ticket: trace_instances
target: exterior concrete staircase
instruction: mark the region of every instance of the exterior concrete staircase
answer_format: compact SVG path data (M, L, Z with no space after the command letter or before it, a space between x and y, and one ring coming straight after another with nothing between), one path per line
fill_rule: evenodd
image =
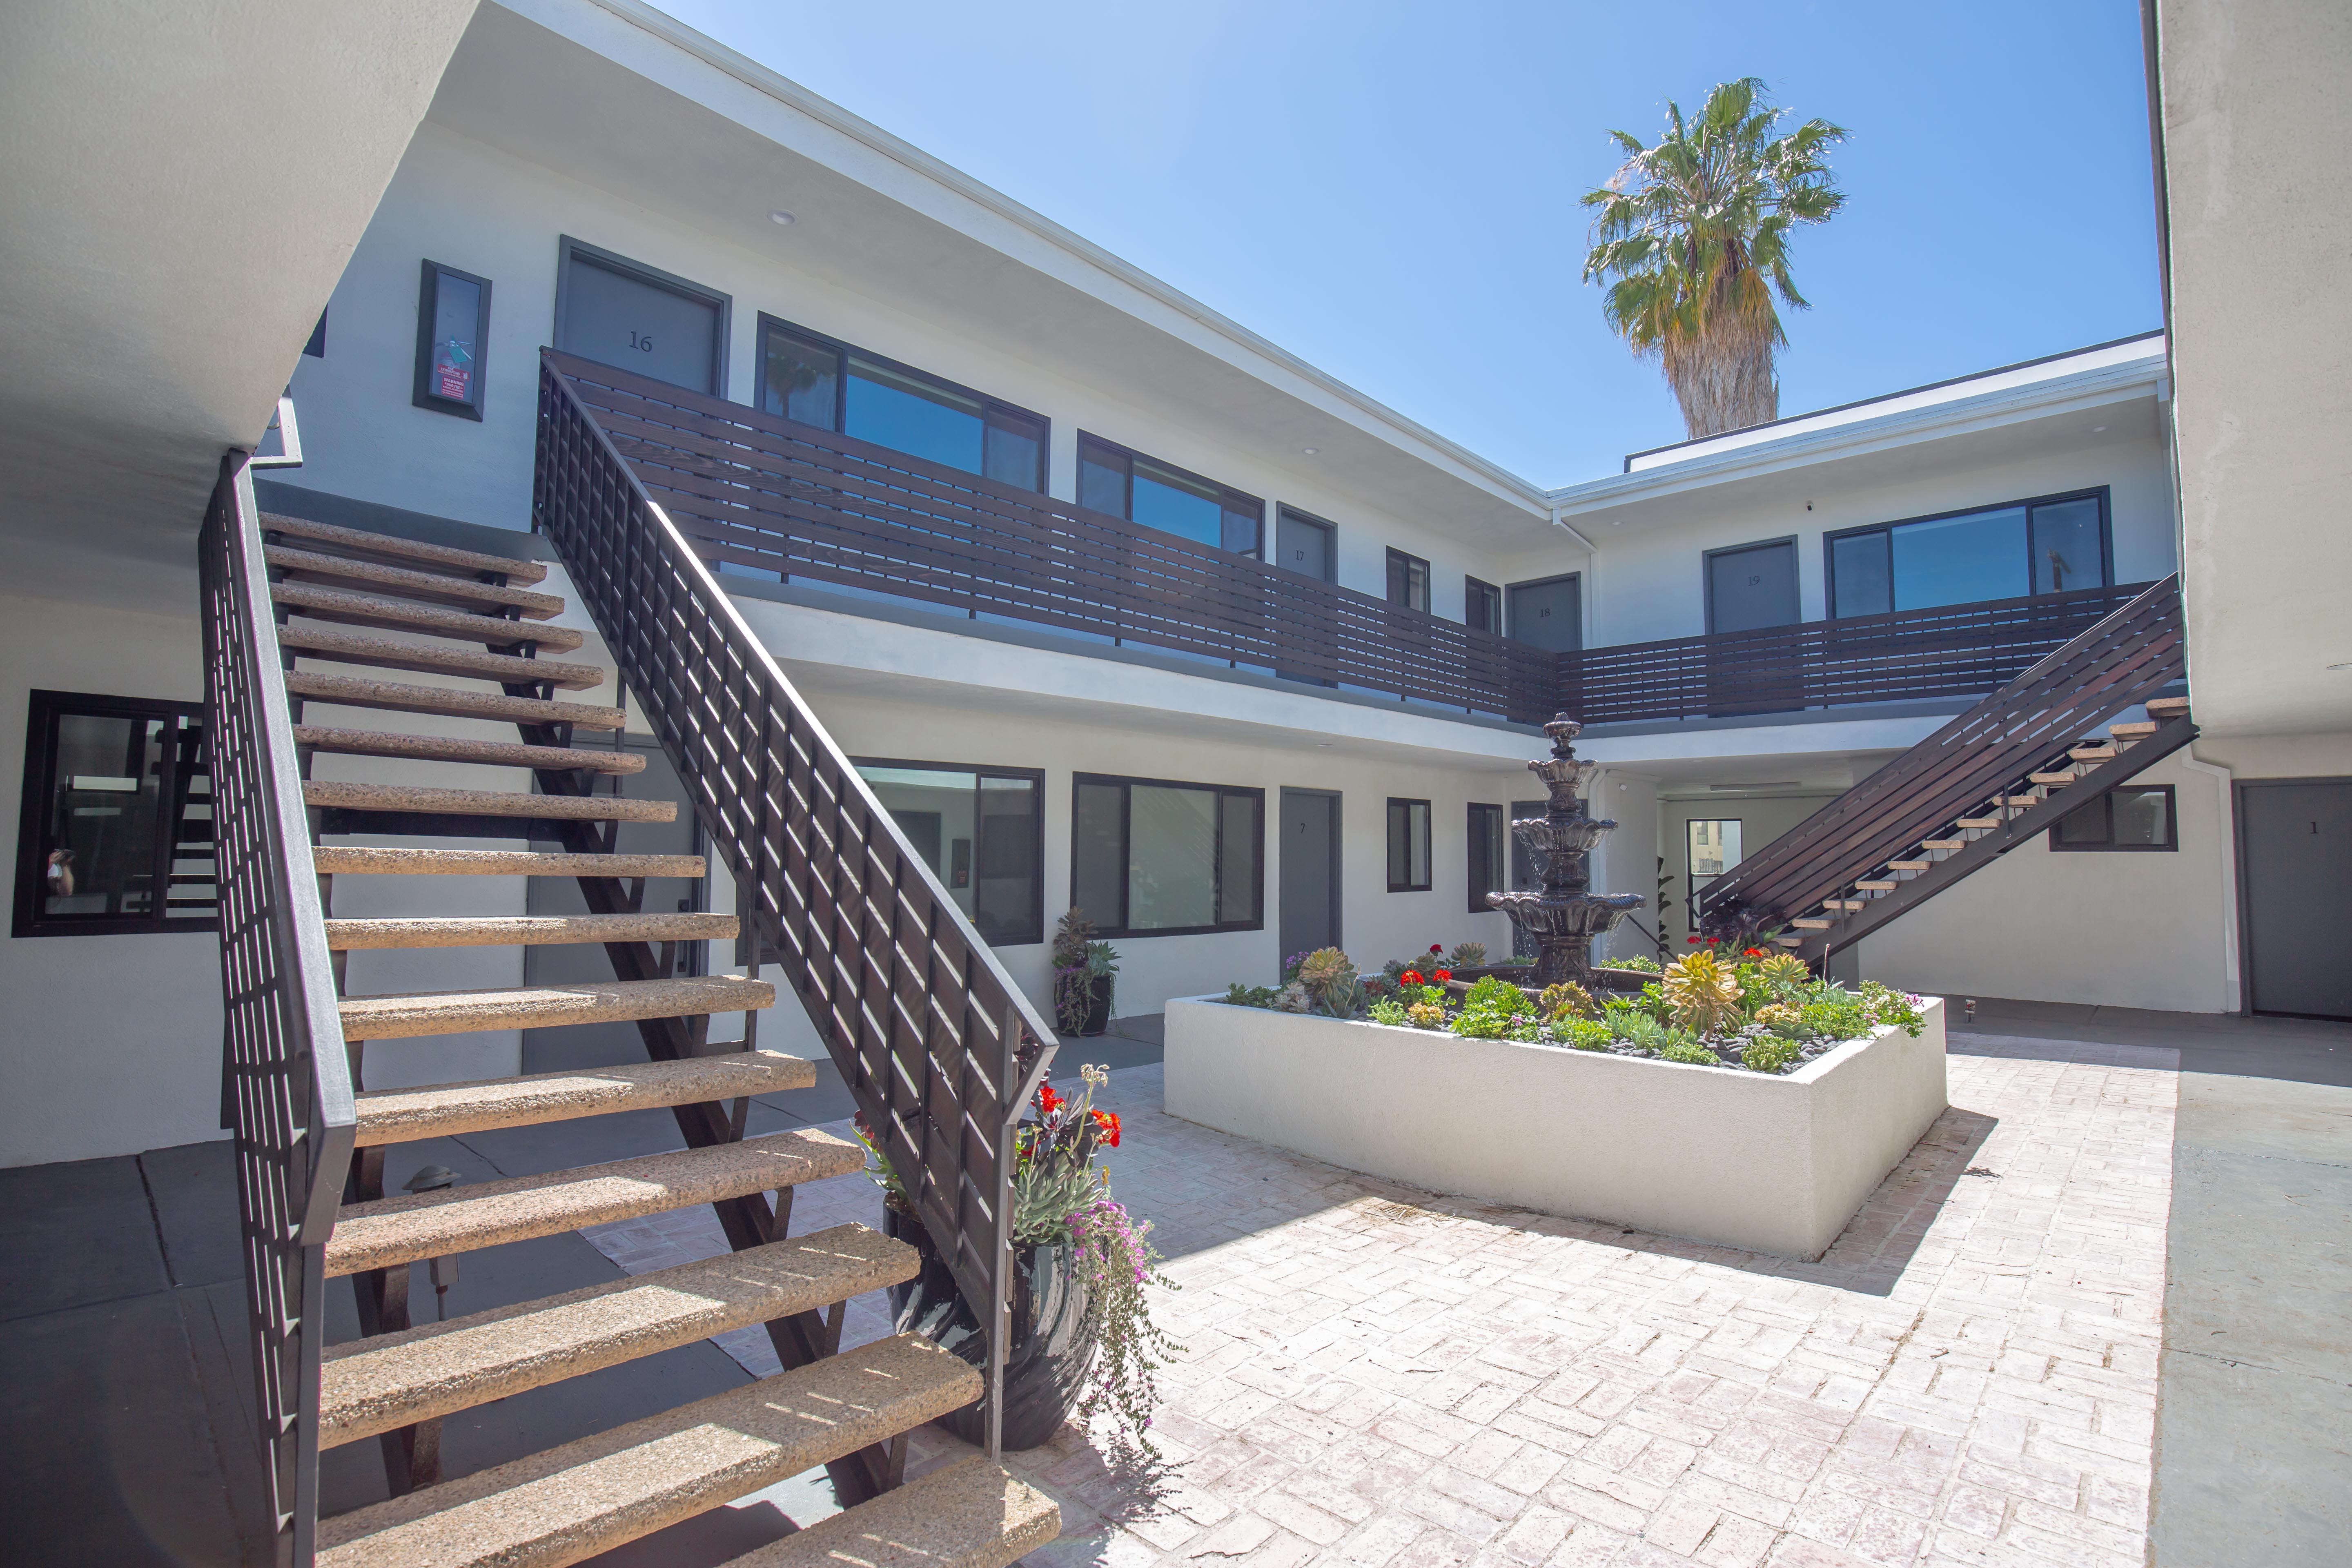
M861 1170L858 1146L812 1130L744 1137L750 1099L813 1086L813 1063L754 1047L756 1016L776 995L761 979L677 973L681 944L737 936L736 915L642 910L646 878L704 876L702 857L616 853L620 823L673 821L677 805L617 793L643 759L574 738L624 728L623 710L557 698L605 686L602 667L561 659L584 645L581 632L545 624L564 609L536 564L268 514L259 519L316 874L356 1104L351 1174L323 1247L323 1277L354 1281L363 1338L325 1349L318 1377L317 1445L380 1441L393 1497L317 1525L317 1560L340 1563L572 1563L821 1464L829 1468L846 1511L741 1560L762 1564L856 1563L998 1568L1059 1532L1055 1504L982 1458L902 1484L908 1432L980 1396L983 1383L971 1366L912 1334L841 1351L844 1303L918 1272L915 1250L854 1224L793 1238L786 1233L795 1185ZM766 1325L786 1370L746 1386L466 1477L442 1478L437 1424L481 1404L755 1323ZM702 1203L713 1204L735 1250L728 1256L443 1321L411 1324L406 1292L412 1263ZM415 1193L384 1192L385 1152L407 1142L654 1108L672 1110L687 1147L670 1153ZM651 1058L642 1063L415 1088L366 1089L364 1042L597 1022L635 1023ZM343 985L352 951L601 943L615 967L610 983L352 995ZM336 877L572 877L593 912L583 916L339 917L331 906ZM515 742L313 722L305 705L515 723ZM436 764L448 776L431 784L310 780L320 754ZM515 838L561 848L458 849L345 842L388 836ZM483 787L482 768L530 770L534 792ZM744 1041L710 1043L711 1015L744 1010Z

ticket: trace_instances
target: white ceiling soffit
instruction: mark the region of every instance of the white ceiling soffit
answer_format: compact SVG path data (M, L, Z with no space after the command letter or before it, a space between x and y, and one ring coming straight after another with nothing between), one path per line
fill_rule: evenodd
M1637 469L1549 492L1564 518L1613 513L1620 521L1686 519L1690 497L1737 484L1742 503L1806 497L1826 485L1881 482L2084 446L2160 437L2159 404L2166 393L2163 340L2157 338L2040 364L2028 375L2002 372L1933 390L1936 395L1903 395L1832 415L1801 417L1760 438L1710 443Z
M193 564L191 542L224 449L257 442L328 297L400 161L475 0L180 0L166 6L51 3L0 5L0 468L10 492L0 531L19 575L38 569L47 593L123 598L144 565L155 590Z
M484 5L453 61L430 116L438 124L609 192L694 231L712 235L919 316L949 314L960 334L1080 380L1117 365L1122 387L1155 388L1166 416L1284 468L1298 469L1304 446L1320 448L1313 468L1321 482L1465 539L1537 538L1549 514L1539 488L1399 415L1026 207L636 0L514 0ZM768 214L780 206L797 215L785 254Z

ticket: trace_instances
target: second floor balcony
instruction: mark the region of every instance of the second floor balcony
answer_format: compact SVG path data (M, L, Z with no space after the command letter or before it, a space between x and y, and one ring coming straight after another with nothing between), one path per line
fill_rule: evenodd
M1231 552L814 426L550 351L545 356L546 396L560 376L698 552L719 570L869 595L1066 634L1074 640L1139 647L1325 689L1352 690L1532 724L1564 710L1593 724L1757 716L1882 702L1974 697L1998 688L2131 597L2137 586L2116 586L1555 653Z

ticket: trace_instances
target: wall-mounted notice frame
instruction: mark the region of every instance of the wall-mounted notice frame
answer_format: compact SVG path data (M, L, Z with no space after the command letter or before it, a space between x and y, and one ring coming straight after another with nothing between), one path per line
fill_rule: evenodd
M491 289L490 280L427 259L422 265L414 404L417 406L480 421Z

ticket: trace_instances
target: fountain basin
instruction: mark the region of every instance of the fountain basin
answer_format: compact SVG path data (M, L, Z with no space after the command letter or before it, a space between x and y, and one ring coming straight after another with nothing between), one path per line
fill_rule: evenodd
M1236 1006L1201 996L1171 1001L1166 1011L1165 1108L1171 1115L1334 1164L1432 1190L1791 1258L1817 1259L1945 1109L1945 1024L1942 1000L1927 998L1917 1039L1891 1026L1841 1046L1789 1075L1768 1075Z

